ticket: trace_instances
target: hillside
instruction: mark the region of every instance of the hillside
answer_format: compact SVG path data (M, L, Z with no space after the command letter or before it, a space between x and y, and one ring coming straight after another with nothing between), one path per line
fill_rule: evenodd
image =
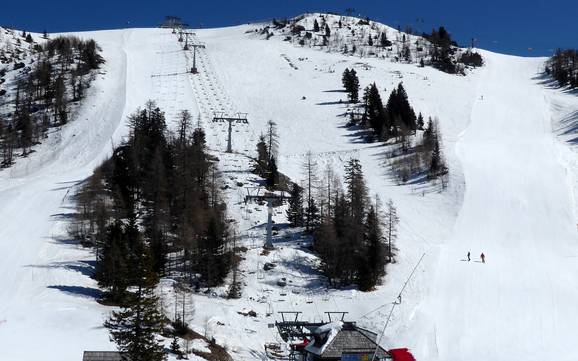
M389 309L417 261L425 253L425 259L407 288L381 343L387 348L410 347L418 360L544 360L554 355L568 360L578 357L571 347L577 290L572 285L578 266L572 259L578 252L576 240L576 199L575 125L578 98L546 86L539 77L545 59L521 58L480 51L486 64L458 77L430 67L297 46L277 35L266 41L254 34L261 24L227 28L197 30L193 41L207 45L197 53L198 75L190 74L193 52L183 52L176 36L166 29L130 29L74 34L98 41L106 62L72 121L37 147L35 153L0 172L0 255L0 278L0 338L11 346L0 350L1 360L79 360L83 350L114 350L102 323L111 310L94 302L101 294L92 278L94 254L68 239L66 229L74 204L70 196L76 188L128 133L127 116L151 98L165 111L170 127L175 128L177 112L187 108L206 130L209 148L218 158L224 176L230 216L235 218L239 244L248 247L240 266L244 296L236 301L222 298L227 285L194 295L189 320L194 330L213 338L238 360L265 359L263 343L280 341L274 330L267 326L278 318L277 311L302 311L304 319L319 320L325 311L349 311L347 318L377 332L383 328ZM304 247L297 231L281 227L274 252L261 256L267 207L242 201L258 180L250 171L257 141L270 119L279 124L279 169L297 182L304 180L302 165L307 152L311 150L321 170L330 164L339 174L351 157L361 161L371 195L395 201L401 221L397 244L397 262L389 266L382 286L373 292L328 289L316 268L317 257ZM447 190L435 182L398 185L391 175L386 145L365 142L346 124L346 94L341 91L341 75L345 68L356 68L362 88L375 81L384 98L402 81L415 110L438 118L450 174ZM249 123L234 125L232 154L226 154L226 124L211 122L214 112L247 112ZM175 308L172 282L165 278L159 288L167 315ZM287 223L283 206L274 213L276 223ZM262 271L266 262L277 263L275 270ZM243 310L255 310L257 319L240 314ZM487 264L476 262L481 251L487 255ZM470 250L474 261L463 261ZM283 277L287 286L278 285Z
M368 19L332 14L313 13L302 15L292 19L273 20L271 24L259 24L253 31L264 39L276 39L291 43L296 46L311 48L365 58L378 58L394 62L399 62L418 65L422 67L428 65L448 73L465 75L468 69L481 65L484 61L473 48L460 48L443 26L434 30L429 34L416 34L410 27L405 32Z

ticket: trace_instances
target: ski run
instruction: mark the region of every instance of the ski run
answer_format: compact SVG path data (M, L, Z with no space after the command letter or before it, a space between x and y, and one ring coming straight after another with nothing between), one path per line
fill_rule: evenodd
M127 29L73 34L98 41L106 61L72 121L35 148L35 152L0 173L0 361L55 360L80 360L84 350L116 350L103 323L113 309L95 302L101 292L91 276L95 255L68 238L66 229L74 204L71 198L77 184L87 178L128 134L127 116L152 99L166 112L168 127L175 129L178 112L186 108L206 131L209 150L218 157L225 184L229 216L237 220L240 243L249 248L240 266L244 296L236 300L223 299L226 284L209 294L193 294L189 323L194 331L214 339L237 360L267 360L263 344L282 341L271 324L279 320L278 311L300 311L309 321L320 321L327 311L348 311L347 319L376 332L382 331L391 306L418 260L425 255L396 309L380 343L387 349L407 346L419 361L457 361L578 359L575 343L578 315L577 158L574 133L578 119L577 95L550 87L542 74L546 59L509 56L481 50L485 65L462 76L446 74L432 68L305 48L275 38L266 41L254 34L255 25L196 30L191 42L206 45L195 53L198 74L190 74L194 52L184 50L170 29ZM258 183L251 170L256 144L270 119L279 124L279 169L293 180L302 181L305 156L311 150L321 171L330 165L339 173L352 157L361 161L371 195L395 201L401 221L396 246L399 254L376 291L364 293L354 289L328 289L315 266L316 258L297 241L290 228L282 230L271 253L261 256L268 207L243 201L250 186ZM385 147L361 141L346 124L347 105L340 78L345 68L355 68L362 88L375 81L382 94L387 94L402 81L415 110L438 118L450 174L447 189L428 183L398 185L389 173ZM232 154L226 153L228 123L212 123L213 113L248 113L248 122L233 125ZM174 307L171 282L163 279L158 289L167 313ZM273 215L276 222L286 223L285 207L279 207ZM276 269L264 273L264 263L277 263ZM246 317L241 310L254 310L259 317ZM283 277L289 283L283 288L277 283Z

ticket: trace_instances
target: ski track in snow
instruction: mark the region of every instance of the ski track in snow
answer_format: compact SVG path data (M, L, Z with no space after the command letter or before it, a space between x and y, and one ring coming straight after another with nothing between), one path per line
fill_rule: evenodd
M193 41L207 45L197 53L198 75L189 74L194 53L182 51L175 35L164 29L133 29L78 34L97 39L107 62L73 121L36 148L36 152L0 174L0 283L0 361L79 360L83 350L114 350L102 323L111 309L97 305L98 287L90 277L93 256L66 238L65 227L72 205L68 197L76 184L86 178L128 133L126 118L151 98L166 112L168 126L174 129L179 111L187 108L206 130L208 147L220 158L231 217L236 217L240 243L249 247L241 267L243 299L230 300L195 294L192 328L214 337L234 354L235 360L263 360L263 342L279 340L268 324L276 320L271 311L298 310L312 320L320 320L324 311L349 310L348 317L371 329L381 330L391 303L418 259L426 252L425 260L407 289L383 341L386 347L411 347L418 360L543 360L553 356L563 360L577 360L578 354L572 347L578 295L575 279L578 269L576 238L576 197L578 164L571 136L578 109L576 97L542 85L535 77L544 59L519 58L483 52L487 65L464 77L447 75L432 69L299 48L281 41L263 41L244 34L248 26L198 31ZM247 187L256 184L249 159L269 119L280 124L280 169L295 180L302 179L301 164L308 150L315 154L321 171L329 164L339 173L351 156L361 159L371 192L396 203L401 218L397 262L389 267L383 286L371 294L349 290L325 290L322 278L313 269L315 258L298 244L293 233L283 231L276 241L278 250L260 257L266 211L263 206L242 203ZM344 128L345 94L339 92L343 69L356 66L363 87L376 80L385 102L392 88L403 80L413 106L427 116L438 116L451 175L448 190L439 194L439 186L420 184L397 186L390 179L381 146L360 142L354 131ZM227 125L211 122L214 112L248 112L249 124L234 125L233 154L225 154ZM171 310L171 282L164 281L160 287L166 310ZM237 314L242 308L257 310L257 320ZM263 263L273 261L279 265L274 271L262 272ZM275 282L285 276L290 284L282 289ZM284 222L283 206L275 214L276 222ZM475 262L482 251L487 255L487 264ZM472 251L473 262L461 262L467 252ZM224 287L213 290L219 295Z

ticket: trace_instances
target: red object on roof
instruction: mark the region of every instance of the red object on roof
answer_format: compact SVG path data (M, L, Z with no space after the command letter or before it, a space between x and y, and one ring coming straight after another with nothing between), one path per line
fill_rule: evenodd
M412 354L411 354L407 348L401 348L397 349L392 349L388 351L391 356L392 356L393 360L394 361L416 361L416 360Z
M302 350L308 345L310 341L306 338L304 338L302 343L295 344L291 345L297 350Z

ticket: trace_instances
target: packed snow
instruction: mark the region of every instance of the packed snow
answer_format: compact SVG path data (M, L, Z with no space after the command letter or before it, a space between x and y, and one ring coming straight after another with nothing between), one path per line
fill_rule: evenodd
M206 45L197 55L198 75L190 74L193 52L183 52L174 34L165 29L130 29L74 34L99 41L106 62L74 120L36 147L36 152L0 173L0 344L1 361L46 360L80 360L83 350L115 350L102 323L112 310L95 302L101 293L91 275L95 256L66 237L66 225L74 206L69 196L78 182L89 176L128 132L126 117L151 98L166 112L169 125L174 125L176 113L187 108L207 130L209 148L218 156L226 184L230 216L236 220L240 243L247 247L241 267L243 298L236 300L223 299L227 284L206 294L193 294L189 321L193 329L227 348L235 360L265 360L264 342L281 342L276 330L268 326L278 319L277 311L302 311L304 319L320 321L326 311L348 311L346 318L378 333L383 327L393 302L422 253L427 255L405 291L382 341L385 348L409 347L418 360L511 360L578 359L573 343L578 289L576 190L578 185L575 135L578 110L577 95L554 88L540 75L545 59L513 57L482 51L486 65L463 76L449 75L436 70L374 58L362 58L310 49L274 39L267 41L246 34L255 27L248 25L230 28L197 30L195 40ZM394 201L401 217L397 262L389 266L382 286L373 292L327 289L322 276L315 270L316 258L293 230L282 228L275 240L276 250L262 256L267 207L242 201L250 188L259 182L250 171L256 141L270 119L278 123L280 136L280 170L298 182L303 178L301 165L308 150L314 154L321 174L327 165L339 172L352 156L361 160L371 194ZM341 92L341 74L346 67L357 69L362 88L375 80L384 98L402 80L415 110L439 119L450 175L449 187L442 192L439 184L397 185L389 173L385 146L369 144L345 126L346 95ZM230 113L248 112L249 124L234 125L233 154L225 154L227 125L211 122L213 111ZM158 288L169 316L174 302L170 280L163 280ZM273 216L278 223L286 222L283 206ZM257 317L238 313L244 309L256 311ZM263 271L264 263L276 263L275 269ZM482 264L477 256L484 251L487 263ZM473 255L471 263L465 257L469 250Z

